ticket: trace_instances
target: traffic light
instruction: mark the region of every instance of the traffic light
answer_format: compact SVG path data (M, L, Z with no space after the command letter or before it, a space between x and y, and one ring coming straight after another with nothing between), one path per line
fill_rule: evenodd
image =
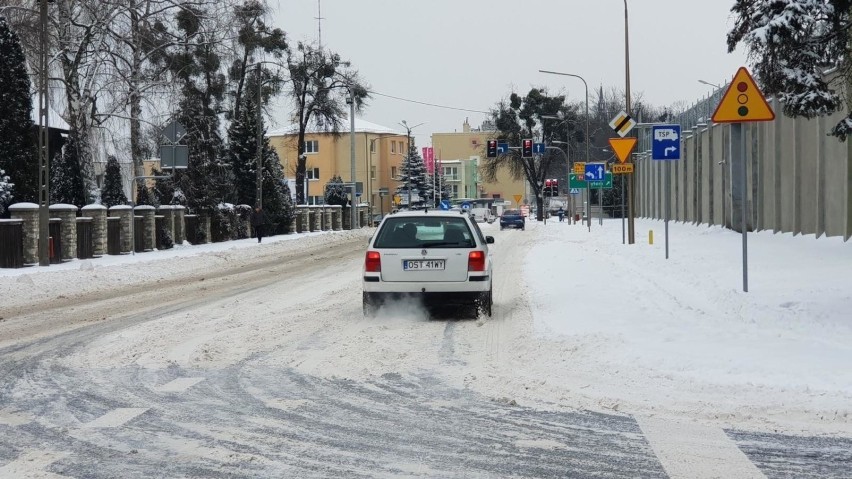
M496 158L497 156L497 140L487 140L487 152L486 157L489 158Z
M522 142L522 158L530 158L534 155L532 153L533 145L533 139L523 139Z
M558 179L553 178L551 184L551 196L558 196L559 194Z
M543 195L546 196L552 196L552 184L553 180L549 179L546 179L545 182L543 191Z

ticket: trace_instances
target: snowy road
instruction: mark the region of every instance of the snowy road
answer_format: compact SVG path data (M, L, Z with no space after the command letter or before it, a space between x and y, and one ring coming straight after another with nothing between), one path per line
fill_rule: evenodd
M368 319L361 316L359 271L369 231L322 234L253 246L250 241L189 256L174 251L171 258L104 267L84 261L47 272L0 276L0 291L6 299L0 309L0 477L831 477L849 477L852 445L846 415L833 421L810 420L799 410L787 429L775 403L757 398L759 391L695 380L695 371L708 366L696 361L679 376L653 363L628 340L612 341L605 326L609 315L593 316L563 288L550 291L550 284L578 287L619 271L637 272L637 267L600 239L563 224L533 225L526 231L496 231L494 224L485 228L495 236L495 315L490 320L429 320L414 307L403 305ZM647 275L646 287L664 292L655 295L634 284L630 298L642 295L675 318L680 285ZM599 262L572 274L553 256L577 246L601 251ZM849 396L836 389L814 413L823 414ZM707 312L707 303L687 295L687 308ZM669 322L665 333L677 344L680 328ZM791 394L784 396L796 403L812 396ZM654 381L668 375L663 393ZM574 332L553 331L560 323ZM570 325L552 319L572 317ZM641 371L649 369L644 387Z

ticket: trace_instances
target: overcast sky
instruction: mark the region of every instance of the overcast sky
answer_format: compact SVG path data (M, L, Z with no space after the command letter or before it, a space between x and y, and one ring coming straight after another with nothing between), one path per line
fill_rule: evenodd
M541 74L539 69L572 73L585 77L591 93L600 86L625 88L624 3L620 0L321 0L322 44L351 62L374 92L412 100L471 110L486 111L512 91L524 94L533 86L546 86L554 93L567 93L570 100L584 102L583 83L578 79ZM713 90L698 79L720 84L733 75L746 59L742 49L728 55L725 38L733 23L729 13L733 0L628 0L631 91L653 105L664 106L679 101L692 103ZM485 114L432 107L374 95L363 115L366 120L403 131L398 123L404 119L411 125L426 123L414 130L420 147L429 143L431 133L460 131L466 117L475 128L486 118ZM318 40L318 0L272 0L275 25L285 30L292 42ZM280 108L279 126L287 123L285 108Z

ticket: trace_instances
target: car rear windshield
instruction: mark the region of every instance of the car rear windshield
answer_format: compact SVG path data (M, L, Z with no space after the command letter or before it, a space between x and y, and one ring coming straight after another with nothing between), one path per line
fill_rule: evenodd
M504 210L503 214L504 216L509 215L521 215L521 214L519 210Z
M427 217L402 217L386 219L378 233L373 245L376 248L472 248L476 246L475 239L464 218L446 217Z

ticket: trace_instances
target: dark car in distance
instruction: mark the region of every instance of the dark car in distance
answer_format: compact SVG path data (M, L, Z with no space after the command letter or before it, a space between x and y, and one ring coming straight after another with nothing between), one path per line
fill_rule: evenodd
M520 210L508 209L509 210L504 210L500 218L500 229L502 230L506 228L518 228L524 231L525 227L525 219Z

